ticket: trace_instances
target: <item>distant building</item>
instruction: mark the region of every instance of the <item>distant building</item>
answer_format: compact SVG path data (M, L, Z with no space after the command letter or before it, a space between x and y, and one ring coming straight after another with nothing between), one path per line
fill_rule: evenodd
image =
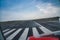
M44 18L35 20L33 21L44 22L51 22L49 21L56 22L54 21L59 22L60 22L60 17L52 17L48 18Z

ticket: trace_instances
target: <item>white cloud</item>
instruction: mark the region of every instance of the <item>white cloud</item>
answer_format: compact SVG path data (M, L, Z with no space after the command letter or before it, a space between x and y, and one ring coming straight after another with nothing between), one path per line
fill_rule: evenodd
M40 14L43 14L42 17L50 17L53 16L51 17L55 16L59 16L60 10L59 12L60 8L60 7L53 6L51 3L42 3L44 4L40 4L36 5L36 6L40 12Z

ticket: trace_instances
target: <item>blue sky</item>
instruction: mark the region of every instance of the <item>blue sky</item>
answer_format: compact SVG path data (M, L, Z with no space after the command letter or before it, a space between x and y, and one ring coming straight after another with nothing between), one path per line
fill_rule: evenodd
M0 5L1 3L0 8L0 12L1 10L0 14L0 18L1 20L0 21L5 21L18 20L25 20L38 19L47 17L60 16L60 10L59 12L60 8L60 0L0 0Z

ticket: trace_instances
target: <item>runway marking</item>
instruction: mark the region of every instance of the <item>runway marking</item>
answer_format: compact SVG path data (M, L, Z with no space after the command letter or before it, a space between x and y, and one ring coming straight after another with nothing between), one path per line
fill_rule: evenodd
M39 28L45 33L52 33L52 31L51 31L38 23L34 21L36 24L40 26Z
M29 40L27 39L31 36L33 36L33 34L32 27L29 27L29 29L26 40Z
M20 36L19 40L26 40L29 28L26 28L22 35Z
M16 29L13 29L9 31L5 33L4 32L4 36L5 36L14 31Z
M44 33L52 33L52 31L51 31L46 28L42 26L38 28L40 28Z
M33 32L33 36L35 37L39 37L39 34L36 28L32 28Z
M18 29L18 30L8 37L6 40L11 40L23 29Z
M2 31L5 32L9 30L10 29L7 29L5 30Z

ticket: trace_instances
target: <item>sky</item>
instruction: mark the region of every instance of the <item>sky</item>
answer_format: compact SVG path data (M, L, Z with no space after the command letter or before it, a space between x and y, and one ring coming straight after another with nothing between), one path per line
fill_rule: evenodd
M60 0L0 0L0 21L6 21L19 20L26 20L39 19L43 18L52 17L60 16L60 10L59 12L60 8Z

